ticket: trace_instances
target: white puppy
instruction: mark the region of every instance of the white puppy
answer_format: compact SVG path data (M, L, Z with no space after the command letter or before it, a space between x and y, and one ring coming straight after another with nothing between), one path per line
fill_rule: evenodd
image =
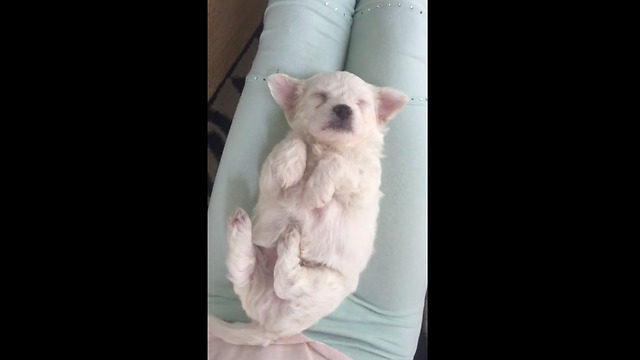
M272 75L267 79L271 94L283 110L291 130L286 138L276 145L266 159L261 171L259 186L260 193L252 222L244 210L238 208L228 221L228 251L227 258L228 276L251 323L229 323L209 316L210 332L231 344L267 345L280 338L300 333L337 308L344 298L356 290L359 278L372 253L379 207L383 140L386 124L409 100L401 91L373 86L347 71L317 74L306 80L299 80L283 74Z

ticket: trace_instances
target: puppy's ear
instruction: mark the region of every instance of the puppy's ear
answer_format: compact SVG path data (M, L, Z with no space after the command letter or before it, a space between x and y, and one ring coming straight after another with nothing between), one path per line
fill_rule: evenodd
M385 124L399 112L409 100L408 96L402 92L392 88L384 87L377 89L376 113L379 125Z
M283 110L288 111L292 109L296 104L299 98L298 89L302 82L302 81L284 74L273 74L268 77L267 82L268 86L273 97L278 104Z

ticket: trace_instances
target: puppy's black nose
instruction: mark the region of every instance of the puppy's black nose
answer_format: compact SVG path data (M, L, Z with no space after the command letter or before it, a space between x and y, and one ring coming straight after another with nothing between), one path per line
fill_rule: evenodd
M342 104L340 104L333 107L333 110L336 115L339 119L344 120L350 118L352 114L352 110L349 106Z

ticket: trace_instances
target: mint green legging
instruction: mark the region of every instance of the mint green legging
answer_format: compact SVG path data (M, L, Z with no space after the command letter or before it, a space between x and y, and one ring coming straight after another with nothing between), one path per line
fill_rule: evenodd
M268 75L279 72L304 79L318 72L346 70L377 86L391 86L408 94L411 99L407 105L390 123L386 137L381 190L385 195L381 201L375 252L361 277L357 291L346 299L338 309L305 332L308 337L326 344L355 359L412 359L418 340L426 287L426 8L425 1L397 1L393 2L341 0L270 0L264 18L264 26L257 53L238 105L217 172L209 206L209 313L229 321L248 321L226 275L226 219L238 205L250 212L258 198L258 181L261 165L273 146L283 138L288 130L282 111L271 97L265 80Z

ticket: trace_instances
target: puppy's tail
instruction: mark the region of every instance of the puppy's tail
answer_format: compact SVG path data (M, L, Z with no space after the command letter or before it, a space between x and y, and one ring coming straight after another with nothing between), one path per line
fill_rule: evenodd
M277 334L267 330L255 322L247 323L230 323L210 315L208 316L209 334L215 336L230 344L243 345L257 345L266 346L281 337Z

